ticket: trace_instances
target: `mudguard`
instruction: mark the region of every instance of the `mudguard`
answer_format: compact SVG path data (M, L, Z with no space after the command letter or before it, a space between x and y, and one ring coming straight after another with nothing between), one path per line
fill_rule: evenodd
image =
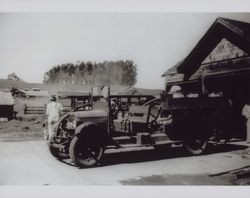
M105 129L101 128L98 124L89 122L87 122L78 126L75 130L75 136L76 136L81 139L82 143L86 145L96 146L100 146L113 145L113 141L111 137L110 137Z

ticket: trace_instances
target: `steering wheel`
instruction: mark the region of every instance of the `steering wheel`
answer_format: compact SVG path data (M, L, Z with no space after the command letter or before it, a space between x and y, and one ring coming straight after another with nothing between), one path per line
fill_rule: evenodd
M81 106L77 107L71 111L73 112L80 111L82 108L84 112L85 111L92 110L93 109L92 104L88 103Z
M128 105L124 103L122 103L118 106L118 110L119 109L122 111L128 111L129 109Z

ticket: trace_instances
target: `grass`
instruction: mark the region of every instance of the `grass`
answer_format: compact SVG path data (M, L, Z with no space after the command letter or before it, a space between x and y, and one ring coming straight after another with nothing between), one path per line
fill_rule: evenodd
M10 121L2 123L1 122L0 129L0 141L8 141L15 140L13 141L22 140L30 140L28 139L37 140L41 140L43 136L43 123L45 119L45 115L27 115L25 116L19 116L18 119L14 119Z
M10 121L1 123L0 126L0 141L13 141L32 140L41 140L43 137L43 123L45 120L45 115L41 114L28 114L24 115L24 110L23 112L24 104L38 106L42 106L48 102L50 100L46 97L41 97L39 98L34 98L30 99L18 98L15 99L15 103L14 110L18 112L17 117L17 119L14 119Z

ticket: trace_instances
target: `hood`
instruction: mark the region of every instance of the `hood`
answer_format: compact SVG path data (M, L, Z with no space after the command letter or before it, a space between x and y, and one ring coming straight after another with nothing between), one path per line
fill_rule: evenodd
M71 112L70 114L74 115L77 118L94 118L103 117L107 117L108 115L108 113L103 110L91 110L87 111L83 111Z

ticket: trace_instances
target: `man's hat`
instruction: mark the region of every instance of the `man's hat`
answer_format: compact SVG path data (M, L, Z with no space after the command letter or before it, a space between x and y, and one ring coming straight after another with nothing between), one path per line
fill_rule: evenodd
M53 94L50 98L51 101L56 101L56 96L54 95Z
M181 91L181 87L177 85L173 85L170 89L169 93L171 94L176 93Z

